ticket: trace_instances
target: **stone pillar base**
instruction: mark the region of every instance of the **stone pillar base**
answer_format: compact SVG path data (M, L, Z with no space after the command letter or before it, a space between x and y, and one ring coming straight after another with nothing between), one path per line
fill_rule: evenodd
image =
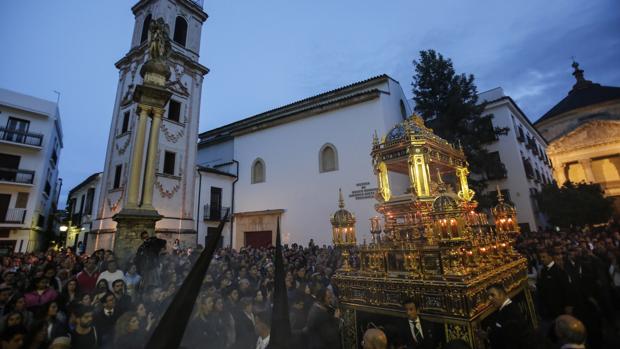
M156 222L164 218L154 209L140 209L124 208L118 214L114 215L112 219L117 222L116 235L114 241L114 252L120 263L118 267L125 268L126 263L132 261L138 248L142 242L140 235L142 231L147 231L150 237L154 235Z

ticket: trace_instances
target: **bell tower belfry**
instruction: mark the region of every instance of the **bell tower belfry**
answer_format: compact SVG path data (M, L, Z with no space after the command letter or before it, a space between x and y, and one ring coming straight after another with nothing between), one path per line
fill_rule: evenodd
M140 234L143 230L167 240L179 239L187 244L196 244L194 195L195 177L195 162L202 83L209 70L198 62L202 27L208 16L202 9L202 0L140 0L132 7L135 23L129 52L115 64L119 71L119 79L109 135L97 213L88 239L87 250L114 249L118 256L123 259L133 253L141 242Z

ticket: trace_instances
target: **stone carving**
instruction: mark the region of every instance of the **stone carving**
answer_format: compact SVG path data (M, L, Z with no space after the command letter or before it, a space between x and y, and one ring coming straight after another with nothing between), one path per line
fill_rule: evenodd
M180 138L184 136L184 129L179 130L176 134L172 134L164 124L163 123L160 125L160 129L163 133L167 141L174 143L177 143Z
M113 202L112 201L111 202L110 195L108 195L107 200L108 205L111 211L113 212L117 210L118 209L124 195L124 188L122 188L119 193L119 195L118 199Z
M163 186L159 181L156 181L155 185L157 188L162 198L166 198L171 199L174 195L179 189L180 187L178 183L173 186L171 190L166 190Z
M130 143L130 137L126 137L126 140L123 145L119 147L118 143L115 143L115 147L119 155L123 155L128 148L128 147Z
M596 120L585 123L550 144L547 149L549 154L565 152L566 151L572 151L579 148L590 147L607 143L612 142L620 141L620 121L610 120Z

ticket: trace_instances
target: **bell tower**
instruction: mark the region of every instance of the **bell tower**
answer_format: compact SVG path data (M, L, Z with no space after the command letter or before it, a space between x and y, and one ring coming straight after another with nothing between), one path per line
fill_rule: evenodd
M202 83L209 70L198 62L202 26L208 17L202 8L202 0L140 0L132 7L135 23L129 52L115 64L120 73L111 123L103 174L99 208L88 239L88 250L113 249L123 257L134 252L140 242L140 232L145 231L167 240L179 239L186 244L196 244L194 195L195 177L195 162Z

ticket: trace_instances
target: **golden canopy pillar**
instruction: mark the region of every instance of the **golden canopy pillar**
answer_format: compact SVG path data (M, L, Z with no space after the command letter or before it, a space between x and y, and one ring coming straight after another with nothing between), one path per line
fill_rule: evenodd
M477 203L467 181L468 165L462 149L438 137L424 123L420 117L414 115L396 126L380 139L374 136L371 156L378 178L379 187L375 209L382 217L371 218L372 243L356 246L361 265L337 271L333 279L338 288L345 326L343 330L344 348L358 348L363 332L369 324L386 326L407 320L401 302L406 298L412 297L419 303L422 319L443 324L445 340L462 338L474 348L484 348L485 344L476 334L495 310L487 298L487 288L494 283L502 284L510 296L522 309L534 325L535 317L532 300L527 286L526 259L513 249L514 237L518 232L516 224L505 224L500 227L490 224L486 215L477 211ZM389 188L389 177L393 173L408 177L410 188L403 194ZM497 219L517 219L513 208L504 202L497 209Z
M159 139L159 127L165 106L171 97L171 93L166 88L166 83L171 75L167 60L170 51L169 30L163 19L159 18L151 23L149 30L149 44L148 48L149 58L139 71L144 83L135 87L133 100L138 106L138 114L137 130L130 160L130 176L128 186L128 192L127 205L112 218L117 222L116 235L114 241L114 251L118 258L124 262L128 261L135 253L142 241L140 235L142 231L146 231L150 236L154 234L156 224L162 217L152 205L153 194ZM147 132L147 121L151 117L150 128ZM146 160L143 154L146 148ZM150 133L147 139L146 132Z
M355 216L352 213L345 209L344 201L341 189L339 189L339 209L331 216L330 221L332 225L333 243L335 248L340 249L342 254L343 262L341 269L347 271L351 270L349 263L349 249L356 244L355 222L356 222Z

